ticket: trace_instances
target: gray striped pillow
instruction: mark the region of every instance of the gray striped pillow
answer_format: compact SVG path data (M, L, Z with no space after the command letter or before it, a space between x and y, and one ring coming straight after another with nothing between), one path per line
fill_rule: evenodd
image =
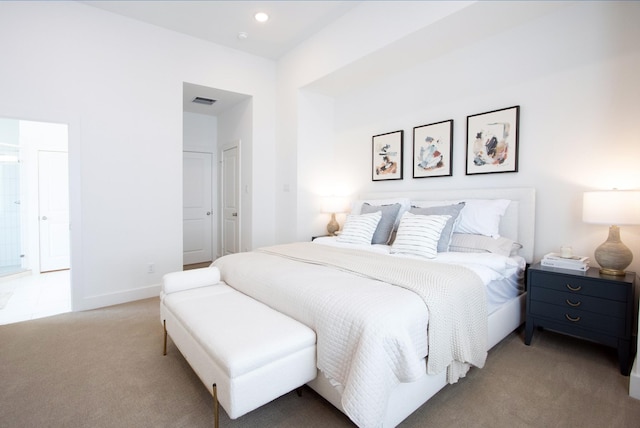
M442 231L451 215L416 215L409 212L405 212L402 217L396 236L391 248L391 253L396 254L405 254L416 255L428 258L435 258L437 254L437 247Z
M344 224L342 232L338 236L337 241L339 242L356 244L371 245L372 239L382 215L380 211L377 211L373 213L357 215L348 215Z

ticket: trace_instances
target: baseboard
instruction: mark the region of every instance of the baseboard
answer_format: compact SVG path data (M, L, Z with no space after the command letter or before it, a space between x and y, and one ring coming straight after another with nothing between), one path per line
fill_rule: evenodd
M629 395L633 398L640 400L640 368L638 365L638 361L637 356L634 360L633 366L629 378Z
M161 286L160 284L154 284L149 286L100 295L83 297L83 298L73 302L73 311L81 311L94 309L126 303L130 302L160 296Z

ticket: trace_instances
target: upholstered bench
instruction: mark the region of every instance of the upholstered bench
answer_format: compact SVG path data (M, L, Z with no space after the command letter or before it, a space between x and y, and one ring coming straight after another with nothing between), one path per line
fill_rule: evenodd
M172 273L163 277L160 311L164 330L164 352L166 356L167 334L202 381L213 392L215 423L218 427L218 401L232 419L236 419L286 393L298 388L316 377L316 337L313 330L291 318L233 289L219 280L219 274L215 267Z

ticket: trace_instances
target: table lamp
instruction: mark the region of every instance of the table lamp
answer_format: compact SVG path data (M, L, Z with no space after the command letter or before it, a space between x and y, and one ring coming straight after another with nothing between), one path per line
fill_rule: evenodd
M335 217L336 213L341 213L346 211L346 199L342 197L333 196L329 196L324 198L322 206L322 213L331 213L331 218L327 226L327 231L330 236L334 236L340 227Z
M632 251L621 242L619 225L629 225L640 224L640 191L629 191L613 190L611 191L595 191L585 192L583 196L583 221L589 223L610 225L608 239L595 250L595 259L600 266L600 273L604 275L619 276L625 276L625 270L630 264L633 258Z

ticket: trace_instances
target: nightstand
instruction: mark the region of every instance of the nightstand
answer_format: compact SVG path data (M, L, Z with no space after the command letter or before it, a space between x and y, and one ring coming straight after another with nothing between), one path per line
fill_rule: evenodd
M633 354L632 336L635 314L634 296L635 292L635 273L628 271L625 277L601 276L598 268L589 268L586 272L548 267L537 264L528 268L527 281L525 344L530 345L535 327L540 327L600 343L607 346L617 348L620 370L623 375L629 376Z

